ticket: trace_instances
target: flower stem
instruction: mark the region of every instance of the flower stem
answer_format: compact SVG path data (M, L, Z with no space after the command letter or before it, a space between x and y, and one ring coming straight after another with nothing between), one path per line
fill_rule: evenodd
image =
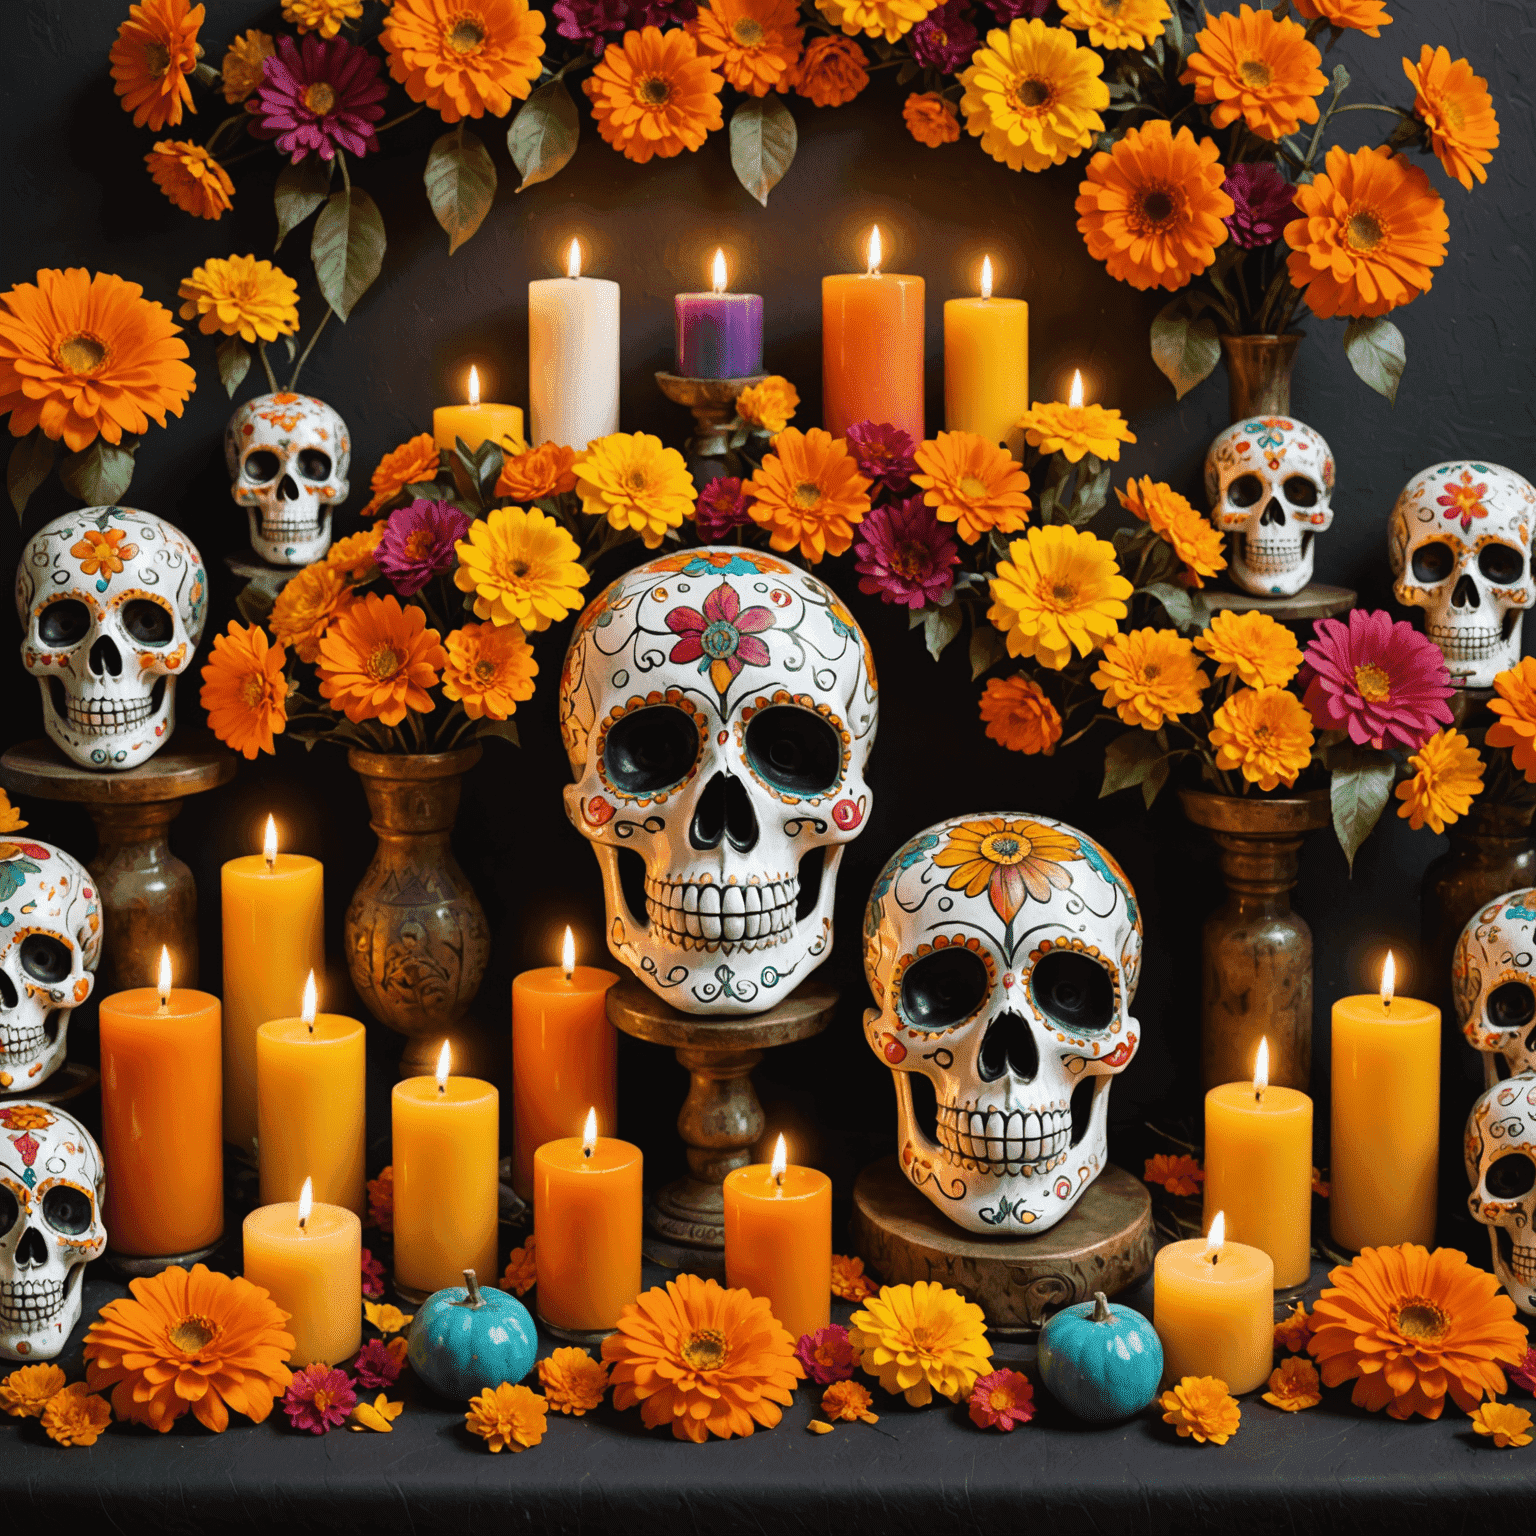
M295 364L289 379L288 390L295 390L301 370L331 317L332 310L327 306L321 320L318 324Z
M276 393L279 387L267 353L265 341L258 340L257 347L259 357L268 381L271 392Z
M424 110L423 106L419 105L410 110L377 126L375 130L375 135L402 123L417 115Z

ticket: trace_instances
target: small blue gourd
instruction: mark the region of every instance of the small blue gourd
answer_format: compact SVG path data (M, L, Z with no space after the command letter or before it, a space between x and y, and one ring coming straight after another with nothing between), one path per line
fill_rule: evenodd
M1064 1308L1045 1323L1038 1340L1038 1367L1044 1387L1075 1416L1092 1423L1109 1423L1129 1418L1151 1403L1157 1392L1164 1365L1163 1348L1149 1320L1124 1304L1112 1309L1103 1292L1096 1292L1092 1300Z
M418 1310L409 1333L408 1360L420 1378L444 1397L464 1402L486 1388L520 1381L533 1366L537 1351L537 1334L531 1315L519 1300L503 1291L478 1285L474 1269L465 1269L465 1287L447 1287L432 1294Z

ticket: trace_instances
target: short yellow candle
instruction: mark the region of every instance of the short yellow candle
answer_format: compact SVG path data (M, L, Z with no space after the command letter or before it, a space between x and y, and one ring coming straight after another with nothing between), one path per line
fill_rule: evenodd
M1439 1125L1441 1015L1439 1009L1423 1001L1394 996L1394 963L1389 952L1379 994L1340 998L1332 1008L1332 1051L1330 1183L1330 1229L1335 1244L1348 1250L1405 1243L1434 1246Z
M1253 1082L1223 1084L1207 1092L1205 1104L1205 1223L1208 1227L1218 1211L1226 1213L1226 1229L1233 1240L1261 1249L1273 1260L1275 1286L1286 1289L1304 1283L1310 1275L1311 1172L1313 1108L1311 1098L1297 1090L1268 1084L1268 1041L1262 1041Z
M414 1077L395 1084L392 1096L395 1275L397 1286L423 1294L462 1282L462 1270L473 1267L478 1275L497 1275L499 1095L494 1085L475 1079L450 1077L450 1049L445 1041L435 1077Z
M1226 1382L1229 1391L1237 1396L1266 1382L1273 1365L1273 1319L1274 1263L1259 1248L1225 1241L1219 1212L1207 1237L1173 1243L1159 1250L1154 1261L1154 1324L1165 1353L1164 1382L1175 1383L1187 1375L1214 1377Z
M257 1131L255 1034L263 1022L289 1015L310 971L323 972L323 866L315 858L278 852L275 822L268 816L263 854L238 857L222 865L224 1139L249 1155Z
M526 447L522 410L515 406L479 401L478 369L471 367L469 381L469 402L463 405L436 407L433 413L433 436L438 448L453 452L460 438L471 453L476 452L487 439L494 440L508 455L520 452Z
M984 258L980 297L947 300L943 306L946 430L977 433L989 442L1004 444L1016 458L1022 457L1023 433L1018 423L1029 407L1028 370L1029 307L1024 300L992 296L991 258Z
M268 1020L257 1033L258 1140L261 1202L269 1205L297 1198L300 1188L312 1179L315 1198L323 1204L341 1206L361 1216L365 1208L365 1028L359 1021L342 1015L318 1014L314 973L306 981L300 1017Z
M361 1346L362 1299L361 1284L361 1221L355 1213L337 1206L313 1201L310 1183L306 1179L297 1201L266 1204L248 1214L243 1223L244 1278L268 1291L275 1303L291 1315L287 1328L296 1341L290 1360L296 1365L337 1364L356 1354Z

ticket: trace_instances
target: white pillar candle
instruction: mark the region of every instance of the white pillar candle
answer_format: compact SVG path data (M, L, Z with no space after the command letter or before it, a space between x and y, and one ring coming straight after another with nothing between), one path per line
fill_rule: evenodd
M619 430L620 288L615 281L580 276L579 243L572 240L566 277L529 282L530 440L533 446L549 441L581 450L592 440Z

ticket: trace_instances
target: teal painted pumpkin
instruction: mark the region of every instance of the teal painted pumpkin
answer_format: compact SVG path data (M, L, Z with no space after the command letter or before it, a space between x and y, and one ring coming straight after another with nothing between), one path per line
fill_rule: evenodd
M1038 1367L1044 1387L1074 1415L1091 1423L1108 1423L1129 1418L1151 1403L1157 1392L1164 1364L1162 1346L1149 1320L1124 1304L1111 1306L1102 1292L1090 1301L1070 1306L1052 1316L1042 1328L1038 1343Z
M417 1375L442 1396L462 1402L491 1386L519 1382L533 1366L537 1351L536 1329L528 1310L515 1297L497 1289L478 1286L473 1271L466 1271L467 1287L448 1287L433 1293L417 1312L409 1333L408 1358Z

